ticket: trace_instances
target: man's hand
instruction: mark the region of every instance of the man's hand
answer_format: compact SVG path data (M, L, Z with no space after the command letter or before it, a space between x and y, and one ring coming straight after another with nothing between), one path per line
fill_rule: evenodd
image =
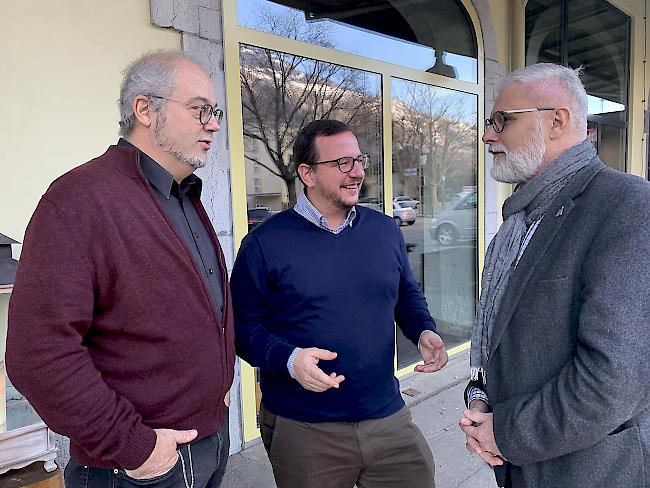
M154 449L149 457L141 466L134 470L124 470L129 477L136 479L148 479L163 475L171 470L178 460L177 445L192 441L198 434L196 430L184 430L184 431L168 429L153 429L157 437Z
M340 383L346 378L333 372L328 377L317 365L320 360L332 360L337 357L337 353L322 349L316 348L306 348L299 351L296 356L293 365L294 374L295 378L305 389L316 392L322 392L332 388L338 388Z
M226 393L224 397L224 402L225 406L229 408L231 399L230 396L231 395L230 388Z
M424 363L416 365L414 371L428 373L437 371L443 368L446 364L448 360L448 356L443 341L439 335L433 331L427 330L422 333L419 340L419 350Z
M504 459L502 454L496 444L493 431L493 414L479 411L485 403L479 400L472 401L472 409L464 411L464 416L459 422L460 427L466 435L467 442L466 446L469 451L478 454L484 461L492 466L504 465Z

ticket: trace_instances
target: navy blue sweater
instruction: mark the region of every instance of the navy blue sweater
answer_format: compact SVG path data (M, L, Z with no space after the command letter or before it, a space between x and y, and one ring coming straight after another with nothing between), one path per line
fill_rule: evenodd
M317 227L291 209L272 217L254 229L243 241L232 273L231 286L235 315L235 341L238 355L261 370L261 386L265 407L273 413L296 420L309 422L342 421L352 422L388 416L400 409L403 403L394 373L394 320L416 345L422 330L436 328L425 301L411 272L402 235L395 223L383 213L357 206L357 218L337 236ZM317 347L338 352L334 361L320 361L319 366L326 373L334 372L346 376L339 388L319 393L306 390L288 374L287 360L295 347Z

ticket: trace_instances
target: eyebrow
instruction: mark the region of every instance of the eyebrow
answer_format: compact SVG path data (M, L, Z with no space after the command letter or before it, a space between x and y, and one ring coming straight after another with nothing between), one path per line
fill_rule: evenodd
M191 98L190 98L188 102L189 103L200 102L204 104L212 105L208 99L202 96L195 96ZM217 106L215 102L215 107Z

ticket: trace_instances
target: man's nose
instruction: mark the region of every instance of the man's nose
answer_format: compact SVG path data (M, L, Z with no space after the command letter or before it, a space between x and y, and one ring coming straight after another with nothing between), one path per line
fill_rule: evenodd
M348 173L350 177L359 178L363 178L365 175L365 171L362 166L362 163L359 161L355 161L352 170Z
M220 129L220 125L217 121L217 117L213 114L210 118L206 124L204 124L204 128L206 131L213 132L218 132Z
M485 144L493 144L497 142L498 142L498 134L494 129L492 125L489 125L486 129L483 135L482 140Z

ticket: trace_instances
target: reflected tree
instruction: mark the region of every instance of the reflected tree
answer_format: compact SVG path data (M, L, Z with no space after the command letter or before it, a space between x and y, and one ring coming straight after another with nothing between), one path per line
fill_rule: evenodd
M241 68L240 75L244 129L244 136L263 146L262 156L247 152L246 158L260 165L285 182L290 205L296 202L296 163L291 156L291 148L296 134L306 124L317 119L334 118L349 124L355 131L359 128L359 139L367 129L362 121L373 113L378 113L380 105L377 95L369 104L369 85L363 72L342 66L300 56L241 44L240 52ZM259 22L271 27L271 32L296 40L327 47L332 47L325 24L315 22L306 24L299 11L277 13L267 9L259 13Z
M465 185L474 185L477 167L476 146L476 98L470 95L462 94L415 82L398 82L393 105L393 165L394 171L404 175L406 168L420 168L422 203L426 210L431 210L434 201L445 202Z

